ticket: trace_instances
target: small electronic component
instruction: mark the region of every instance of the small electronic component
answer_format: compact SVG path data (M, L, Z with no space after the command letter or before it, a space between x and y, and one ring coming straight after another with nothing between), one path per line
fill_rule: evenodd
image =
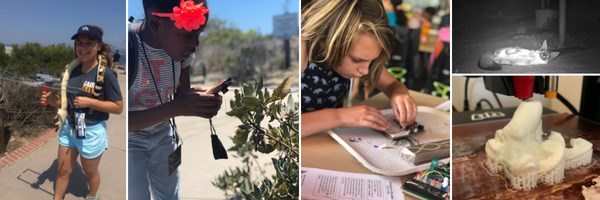
M390 120L392 127L388 130L384 132L392 139L396 139L406 137L410 135L418 133L423 131L425 127L417 122L415 122L409 125L403 127L398 124L395 120Z
M429 168L426 170L419 172L413 177L406 181L403 185L403 189L410 194L421 198L430 199L440 200L449 199L448 193L449 189L450 171L450 164L443 163L439 162L437 157L434 157Z

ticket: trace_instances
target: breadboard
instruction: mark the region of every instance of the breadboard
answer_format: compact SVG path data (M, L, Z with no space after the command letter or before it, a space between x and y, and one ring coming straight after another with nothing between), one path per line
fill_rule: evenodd
M352 155L368 169L379 174L391 176L399 176L413 173L429 168L429 163L418 165L412 164L408 159L404 157L406 150L402 145L394 145L394 141L387 136L378 131L368 128L336 128L327 132ZM416 121L424 126L424 132L411 137L420 143L426 143L450 139L450 127L449 114L430 107L419 106ZM393 115L391 108L380 111L384 116L388 117ZM449 157L440 161L449 162ZM385 148L381 147L384 144Z

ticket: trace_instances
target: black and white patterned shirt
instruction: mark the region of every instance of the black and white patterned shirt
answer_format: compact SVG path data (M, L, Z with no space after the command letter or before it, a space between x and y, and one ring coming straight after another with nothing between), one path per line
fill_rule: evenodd
M301 76L301 91L302 97L301 101L302 109L301 108L302 113L309 112L326 108L339 108L343 106L343 101L347 94L350 87L350 80L343 77L338 74L333 70L327 69L314 63L310 63L308 67L304 71Z

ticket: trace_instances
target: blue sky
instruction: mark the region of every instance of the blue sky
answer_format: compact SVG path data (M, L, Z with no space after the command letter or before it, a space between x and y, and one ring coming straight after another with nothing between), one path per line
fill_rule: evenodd
M208 4L211 11L211 17L215 16L228 22L246 32L251 29L258 31L263 34L272 34L272 16L284 13L284 5L287 0L256 0L252 1L246 0L208 0ZM143 18L143 13L142 0L129 0L129 15L139 19ZM299 0L289 0L288 11L291 13L299 13Z
M143 12L141 0L129 0L129 14L126 14L126 5L124 0L106 0L98 1L64 0L60 1L38 0L16 1L9 0L0 2L0 42L6 45L21 44L28 42L35 42L45 45L63 43L72 45L70 38L76 31L78 27L84 24L96 24L104 29L104 41L112 45L114 49L125 49L126 27L126 19L132 15L138 19L143 17ZM251 28L264 34L272 34L272 17L283 13L286 0L258 0L254 1L240 0L208 0L211 11L211 16L216 16L227 21L245 32ZM299 7L299 0L289 0L288 11L292 13L298 13Z
M63 43L73 46L70 38L82 24L94 24L104 28L104 42L111 44L115 48L124 49L126 33L126 2L123 0L111 0L93 1L71 0L52 1L46 0L37 0L15 1L9 0L0 2L0 42L7 45L18 44L23 44L27 42L35 42L45 45Z

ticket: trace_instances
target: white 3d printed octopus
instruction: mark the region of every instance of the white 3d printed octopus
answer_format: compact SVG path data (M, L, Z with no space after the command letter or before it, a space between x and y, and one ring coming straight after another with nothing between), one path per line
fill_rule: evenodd
M555 184L563 181L565 169L571 169L586 165L591 162L592 154L592 144L584 139L578 138L569 140L572 147L567 148L564 139L561 134L553 131L547 138L543 138L541 114L542 116L542 106L540 102L536 101L527 101L521 103L509 123L502 129L497 130L494 138L487 141L485 150L488 158L486 164L489 169L494 173L504 173L510 180L512 186L517 189L524 190L529 190L535 188L538 183L549 184Z

